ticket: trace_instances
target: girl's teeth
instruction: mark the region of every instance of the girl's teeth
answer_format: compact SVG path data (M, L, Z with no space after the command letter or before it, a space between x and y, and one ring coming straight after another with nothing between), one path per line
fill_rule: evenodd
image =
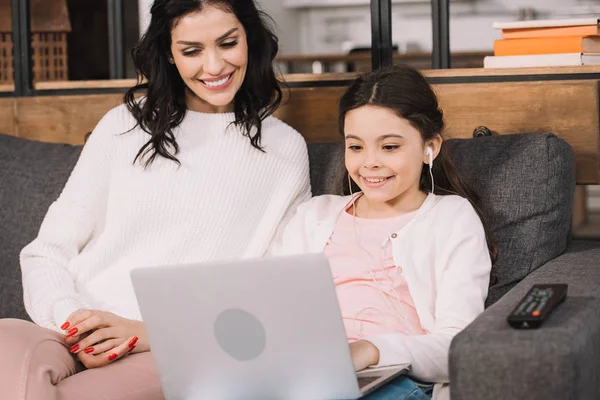
M204 82L207 86L212 87L216 87L220 86L224 84L228 81L230 76L227 77L221 80L213 82Z
M375 183L383 182L385 179L386 178L377 179L373 179L365 178L368 182Z

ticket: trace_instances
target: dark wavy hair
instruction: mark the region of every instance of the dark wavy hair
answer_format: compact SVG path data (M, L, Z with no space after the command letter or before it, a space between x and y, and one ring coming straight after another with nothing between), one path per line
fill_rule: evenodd
M148 155L145 166L149 166L158 155L180 164L176 156L179 150L173 131L183 120L186 114L185 85L175 66L168 61L171 51L171 30L184 15L202 10L208 6L214 6L234 14L243 26L246 33L248 49L248 65L245 78L234 99L235 125L241 128L254 147L262 151L261 143L262 121L280 106L282 99L282 93L273 68L273 61L279 49L278 40L271 27L272 19L258 9L253 0L155 0L151 10L151 19L148 29L132 52L133 58L138 75L138 83L125 93L124 102L140 127L150 135L150 139L139 151L134 162ZM142 101L135 100L135 95L141 91L146 91L146 98Z
M433 139L437 135L443 136L445 125L442 111L439 107L438 100L432 88L423 75L412 67L405 65L396 65L364 74L358 78L347 90L342 97L339 104L339 127L341 135L344 136L344 127L346 114L350 111L366 105L381 107L392 111L400 117L408 120L410 124L420 132L423 142ZM489 249L493 260L496 256L496 251L491 244L489 232L485 217L482 211L480 198L477 194L465 181L460 172L455 166L443 143L432 170L435 180L434 193L442 195L455 194L467 199L473 206L483 224ZM420 179L420 190L424 192L431 192L431 180L429 174L429 165L423 164ZM347 185L348 179L348 171L345 172L338 186L343 194L351 194ZM355 189L360 190L355 183Z

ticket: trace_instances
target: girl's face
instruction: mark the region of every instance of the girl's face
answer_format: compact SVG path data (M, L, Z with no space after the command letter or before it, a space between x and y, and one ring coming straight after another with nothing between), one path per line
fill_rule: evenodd
M173 28L171 34L171 50L173 62L187 87L186 94L187 107L195 111L211 113L233 112L233 101L244 80L247 68L248 58L248 52L245 29L233 13L226 12L217 7L206 6L202 11L188 14L182 17Z
M385 108L372 106L364 106L348 112L345 117L345 164L351 178L357 183L371 207L382 209L389 206L402 208L401 204L407 205L416 204L420 205L419 200L423 201L424 195L419 188L419 184L423 163L429 161L420 132L405 119ZM432 143L434 157L438 154L441 137L438 143Z

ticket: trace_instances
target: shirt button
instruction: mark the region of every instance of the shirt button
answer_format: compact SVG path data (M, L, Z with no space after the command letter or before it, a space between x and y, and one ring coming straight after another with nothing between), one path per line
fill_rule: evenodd
M395 233L394 232L391 236L392 240L393 239L397 238L397 234Z

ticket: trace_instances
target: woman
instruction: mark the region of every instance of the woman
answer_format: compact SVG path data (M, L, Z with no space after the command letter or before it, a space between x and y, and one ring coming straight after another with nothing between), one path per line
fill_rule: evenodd
M0 320L0 397L14 399L159 399L163 397L129 275L130 270L138 266L171 265L227 258L261 257L268 247L278 226L292 215L297 205L310 197L307 150L304 141L296 131L270 115L280 104L282 95L271 64L278 50L277 40L265 22L266 18L250 0L155 0L150 26L133 53L139 74L147 79L127 92L124 104L108 112L95 128L59 199L50 206L37 238L21 252L25 306L35 324L13 320ZM141 100L135 97L144 88L147 94Z

